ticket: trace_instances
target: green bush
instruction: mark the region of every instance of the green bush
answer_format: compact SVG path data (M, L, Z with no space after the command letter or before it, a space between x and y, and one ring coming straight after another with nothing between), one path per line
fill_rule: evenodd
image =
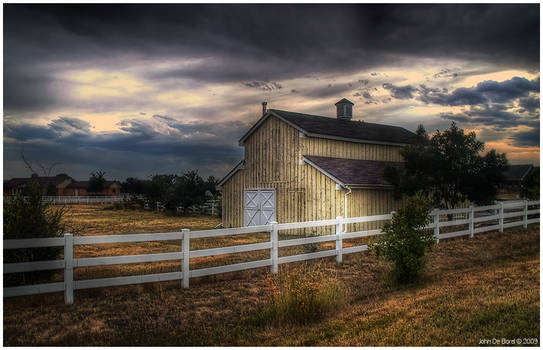
M430 201L420 193L408 198L407 199L404 207L398 210L398 212L393 214L392 221L385 224L383 228L384 234L377 239L374 243L370 245L370 250L374 252L377 256L393 263L394 267L393 274L396 281L400 283L407 283L416 280L424 269L426 264L426 255L435 243L435 239L431 231L424 228L430 221L429 213L432 208Z
M326 275L324 272L319 272L314 268L310 271L308 265L302 265L302 268L289 273L285 278L276 283L276 292L273 297L271 303L260 312L259 317L260 322L269 323L297 323L302 324L317 321L322 319L332 311L341 307L345 302L345 292L343 287L336 279Z
M3 234L4 239L40 238L47 237L58 237L63 235L65 228L62 219L66 211L64 207L53 209L49 203L42 202L42 193L38 184L33 181L28 184L22 193L17 194L9 201L4 201ZM4 250L4 263L9 263L50 260L58 258L63 249L62 247L56 247L52 248L40 248ZM9 274L4 275L4 283L8 285L27 284L50 279L52 275L53 271L41 271L37 272L33 272Z

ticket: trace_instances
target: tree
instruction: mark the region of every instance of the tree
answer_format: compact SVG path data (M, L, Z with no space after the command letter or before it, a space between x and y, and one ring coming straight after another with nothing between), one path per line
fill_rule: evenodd
M535 200L540 198L539 181L539 167L534 169L525 177L521 183L520 188L520 193L521 197L526 199Z
M217 179L213 176L209 176L205 182L204 187L205 187L205 191L209 191L209 192L213 198L217 198L220 194L220 191L217 189L219 180Z
M126 181L121 184L121 192L124 193L133 194L135 195L140 194L144 194L145 186L145 181L137 178L128 177Z
M89 185L88 189L90 193L99 193L104 189L106 180L105 179L104 175L106 173L101 171L97 171L92 173L89 179Z
M435 243L435 238L432 232L424 227L430 222L429 213L433 206L424 194L419 193L414 196L408 197L406 201L405 206L394 213L391 222L384 224L383 229L384 234L377 239L374 243L370 245L370 250L376 254L377 256L393 263L394 267L393 273L397 282L404 283L414 281L424 269L426 264L426 255Z
M163 203L167 209L175 209L177 202L174 196L174 188L176 184L177 180L177 176L173 174L164 174L160 175L158 174L152 176L150 181L144 183L144 195L147 200L153 203L158 201Z
M200 176L197 171L192 170L186 172L179 178L175 188L175 196L179 203L183 208L184 215L190 206L203 204L206 200L206 185L204 181Z
M494 149L482 156L481 153L484 149L484 142L477 140L475 132L466 133L453 122L448 130L438 131L430 138L422 125L417 128L415 143L405 146L400 152L405 161L404 167L386 167L384 177L393 184L395 197L400 198L404 195L413 195L420 191L429 198L434 206L449 208L453 208L466 200L480 204L489 203L496 198L498 187L503 178L503 173L507 168L507 160L505 154L498 154Z
M36 180L32 180L27 183L23 192L15 195L10 201L4 201L3 239L37 238L44 237L56 237L60 236L64 233L65 229L62 219L66 211L64 207L53 209L50 204L42 201L42 193L39 184ZM32 249L26 249L8 250L4 251L4 263L39 261L57 259L63 248L34 248ZM51 276L53 271L41 271L35 272L5 275L4 281L10 284L18 284L38 281Z

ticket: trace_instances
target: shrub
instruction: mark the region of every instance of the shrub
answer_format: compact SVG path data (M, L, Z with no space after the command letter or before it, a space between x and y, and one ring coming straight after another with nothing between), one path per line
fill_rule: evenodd
M16 195L9 201L4 201L3 236L4 239L11 239L53 237L63 236L65 229L62 219L66 211L64 207L53 209L49 203L42 202L42 194L39 186L36 182L32 181L26 187L24 192ZM9 263L57 259L60 253L64 249L57 247L53 248L41 248L6 250L4 252L4 263ZM41 271L35 272L8 274L4 275L4 283L11 285L31 283L50 278L53 271Z
M426 264L426 255L434 244L435 240L433 233L429 230L424 228L430 221L429 212L433 207L427 198L419 193L411 197L408 197L404 207L398 210L398 212L393 214L392 221L385 224L383 228L384 234L377 239L374 243L370 245L370 250L374 252L377 256L393 263L394 267L393 274L396 281L400 283L404 283L411 282L418 278L420 274L424 269Z
M269 305L264 308L260 313L258 318L260 322L269 323L298 323L302 324L320 320L332 311L341 307L345 301L345 294L343 286L334 278L327 275L323 272L319 273L316 268L310 269L306 263L301 268L290 273L283 278L275 281L275 287L276 291Z

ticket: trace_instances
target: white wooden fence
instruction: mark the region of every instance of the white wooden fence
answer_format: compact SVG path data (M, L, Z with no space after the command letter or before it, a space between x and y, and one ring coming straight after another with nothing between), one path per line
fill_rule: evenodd
M117 196L42 196L42 202L45 202L53 204L92 204L111 203L122 202L128 196L122 195ZM10 201L13 196L4 196L4 201Z
M279 264L333 256L341 263L343 255L368 250L368 245L344 247L343 240L378 235L382 233L380 229L354 232L344 232L344 225L358 223L388 220L392 219L392 214L349 218L338 217L334 219L317 221L279 224L274 221L268 225L238 228L191 231L184 229L180 232L93 236L73 236L70 232L58 238L4 240L2 249L14 249L64 246L64 260L58 260L4 264L4 274L57 269L64 269L64 282L31 285L3 288L4 297L8 297L64 291L66 304L73 304L73 290L175 280L181 280L183 288L189 288L190 278L206 276L255 268L271 266L271 273L277 273ZM470 237L478 233L496 230L503 232L504 228L519 226L526 228L528 224L539 222L539 206L539 201L523 201L478 207L444 210L434 209L431 213L434 221L426 227L433 230L437 240L466 235ZM181 240L180 252L107 257L73 258L73 247L79 245L156 241L168 240ZM85 280L73 280L73 268L97 266L165 261L181 260L180 271L154 274ZM190 240L194 239L255 233L268 232L271 240L266 242L207 249L190 250ZM268 259L190 270L190 259L195 258L254 251L270 249L270 255ZM336 226L336 234L303 238L279 240L278 231L292 229L328 226ZM280 257L278 248L322 242L335 242L335 249ZM440 233L440 227L467 225L468 229L454 232ZM466 218L443 222L441 218L450 214L464 214ZM517 221L503 222L511 218L521 218ZM538 214L536 218L528 217Z
M220 200L209 200L201 205L194 205L189 207L187 211L189 213L197 213L201 214L214 216L219 215L218 208L220 204ZM157 212L162 212L165 210L165 206L163 202L156 201L154 206ZM148 210L153 209L149 201L146 201L144 205L144 209ZM176 212L179 213L183 211L183 206L176 207Z

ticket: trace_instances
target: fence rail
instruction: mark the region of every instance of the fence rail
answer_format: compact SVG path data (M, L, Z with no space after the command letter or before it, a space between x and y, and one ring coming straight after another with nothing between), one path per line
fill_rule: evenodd
M344 247L343 240L383 234L381 229L350 232L345 232L346 224L391 220L393 213L382 215L314 221L280 224L273 222L267 225L237 228L191 231L184 229L180 232L74 237L70 232L59 238L3 240L3 249L13 249L64 246L64 259L60 260L29 262L4 264L4 274L57 269L64 269L64 282L22 286L3 288L4 297L8 297L64 291L66 304L72 304L74 290L176 280L181 280L184 288L189 288L190 278L271 266L271 273L278 273L278 264L335 256L337 261L341 263L343 255L364 251L368 249L367 245ZM526 228L528 224L539 222L539 201L525 201L517 203L500 203L489 206L444 210L434 209L431 213L433 220L426 228L433 229L436 240L444 239L466 235L470 237L477 233L496 230L503 232L504 228L519 226ZM79 245L155 241L166 241L168 240L181 240L179 252L137 255L82 258L73 258L73 247ZM84 280L73 280L73 268L82 267L165 261L181 260L180 271L174 272ZM190 270L190 259L195 258L254 251L270 250L270 258L268 259ZM257 233L268 232L270 240L266 242L206 249L190 250L190 240L194 239ZM283 230L324 226L335 226L337 232L331 235L279 240L278 231ZM279 257L278 248L323 242L335 242L335 249L302 254ZM454 232L440 233L440 227L465 226L469 228ZM442 221L441 217L453 214L463 214L467 217L452 221ZM475 227L475 223L494 221L490 225ZM521 221L504 222L504 219L521 217ZM537 214L536 218L528 218Z
M115 196L42 196L42 202L45 202L53 204L96 204L111 203L122 202L123 200L128 198L128 195L121 195ZM10 201L14 196L4 196L4 201Z

